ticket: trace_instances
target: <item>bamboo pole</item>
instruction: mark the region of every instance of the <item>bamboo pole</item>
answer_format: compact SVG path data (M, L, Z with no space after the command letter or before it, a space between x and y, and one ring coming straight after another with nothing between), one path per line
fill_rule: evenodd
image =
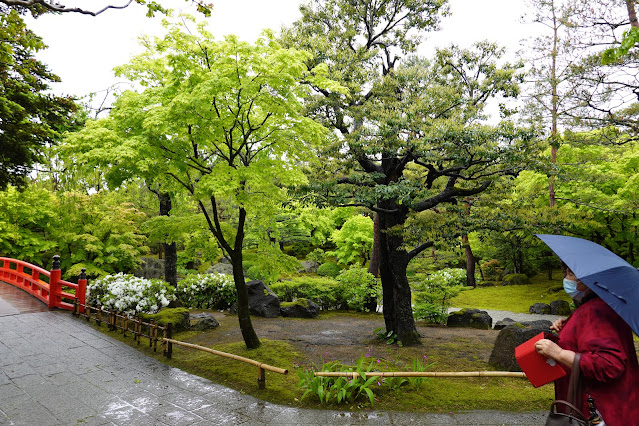
M167 338L162 339L169 343L170 343L195 349L203 351L224 357L233 359L257 366L258 368L286 375L288 374L288 370L276 367L253 360L248 358L215 350L201 346L184 342L174 340Z
M522 378L526 378L525 373L521 372L491 371L478 371L476 372L369 372L363 373L368 377L374 377L378 376L385 377L501 377ZM359 376L359 373L355 372L326 372L320 371L313 374L319 377L349 377L354 378Z

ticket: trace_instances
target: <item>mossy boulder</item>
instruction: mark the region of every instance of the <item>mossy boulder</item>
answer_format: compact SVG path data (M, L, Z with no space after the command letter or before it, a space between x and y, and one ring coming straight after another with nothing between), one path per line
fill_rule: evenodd
M165 326L169 323L172 323L173 329L175 331L182 331L190 329L190 319L189 310L185 308L165 308L154 314L141 314L140 316L145 320L151 320L160 325Z
M563 300L555 300L550 303L550 308L552 316L553 315L566 316L570 315L571 311L571 309L570 305L567 301Z
M476 309L470 309L464 308L462 310L450 313L447 322L447 326L452 327L466 327L480 329L492 329L492 319L487 312Z
M508 274L503 277L502 282L503 285L522 285L529 284L530 282L530 278L525 274L518 274L512 273L514 274Z
M280 312L283 317L310 318L317 318L319 311L319 306L314 302L304 298L300 298L295 301L291 302L282 302L280 305Z
M529 313L534 314L551 314L551 306L545 303L536 303L529 307Z
M507 326L499 332L489 359L489 364L499 370L512 371L522 371L516 360L514 352L516 347L527 341L542 332L548 332L551 322L546 320L523 322L517 322Z

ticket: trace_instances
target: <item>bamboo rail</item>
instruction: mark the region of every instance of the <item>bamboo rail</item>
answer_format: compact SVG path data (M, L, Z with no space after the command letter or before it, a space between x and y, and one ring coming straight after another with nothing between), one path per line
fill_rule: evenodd
M189 343L179 341L168 338L163 338L162 340L168 343L186 347L206 352L227 358L236 360L253 365L258 367L258 378L257 380L259 389L265 389L265 370L285 375L288 375L288 370L266 364L247 358L237 355L228 353Z
M479 371L475 372L366 372L364 373L366 377L375 377L379 376L384 377L503 377L526 378L525 373L521 372L489 371ZM320 371L313 374L318 377L348 377L355 378L361 375L357 372L328 372Z

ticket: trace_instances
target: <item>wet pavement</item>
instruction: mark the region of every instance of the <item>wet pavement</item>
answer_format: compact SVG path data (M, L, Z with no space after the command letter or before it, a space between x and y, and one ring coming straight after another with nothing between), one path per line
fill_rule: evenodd
M134 349L95 330L82 321L63 311L32 312L40 306L19 305L27 312L21 312L14 298L8 299L0 290L0 297L6 304L0 303L0 425L226 425L306 425L359 424L402 425L414 424L433 425L539 425L545 423L545 412L517 413L489 411L458 412L443 414L423 414L373 411L352 413L336 411L299 409L268 403L166 365L144 355ZM8 303L15 312L1 314Z

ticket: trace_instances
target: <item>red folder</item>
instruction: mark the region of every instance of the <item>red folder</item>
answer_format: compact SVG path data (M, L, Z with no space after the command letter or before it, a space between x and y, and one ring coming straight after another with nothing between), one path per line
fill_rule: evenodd
M531 339L515 348L515 358L531 383L534 387L538 387L561 378L567 374L565 370L554 360L548 359L536 352L535 347L535 343L540 340L546 338L556 341L555 336L549 333L542 332Z

